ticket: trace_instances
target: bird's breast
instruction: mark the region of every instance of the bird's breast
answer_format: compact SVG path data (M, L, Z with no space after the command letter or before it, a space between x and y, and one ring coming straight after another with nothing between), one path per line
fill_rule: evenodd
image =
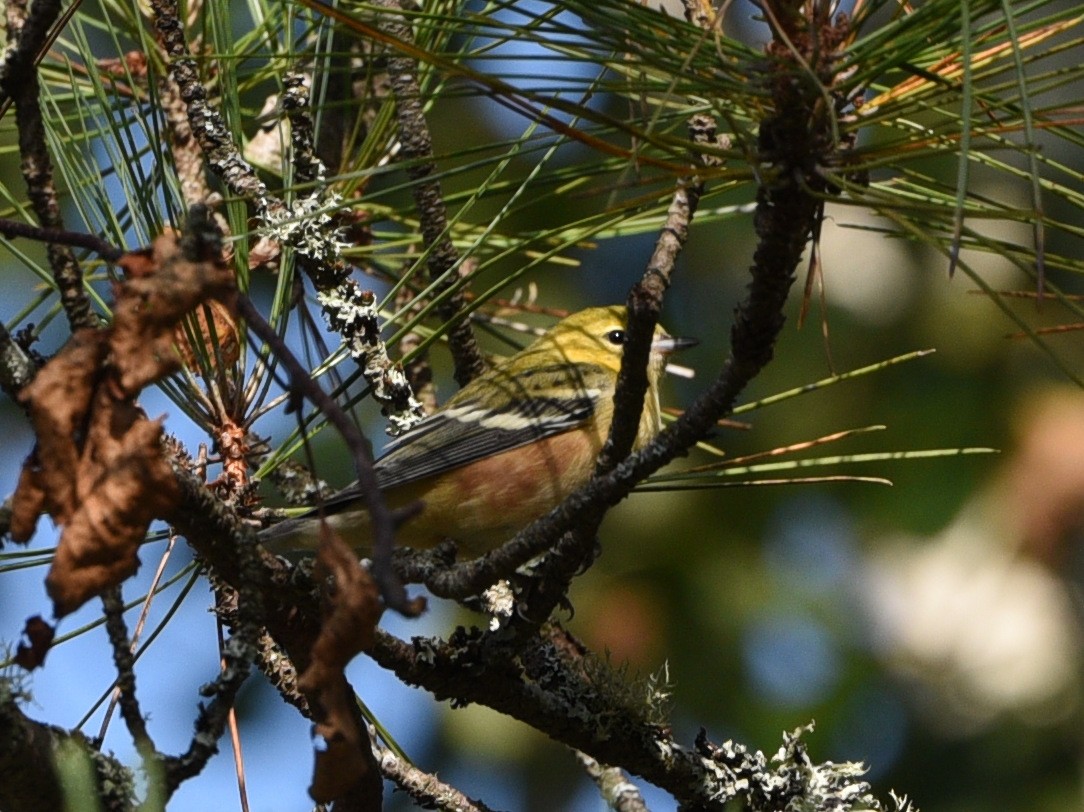
M396 490L396 501L420 499L425 503L421 515L405 524L398 535L401 543L407 546L429 547L446 537L456 539L464 555L475 556L494 548L547 512L589 479L604 438L590 427L576 429L497 454Z

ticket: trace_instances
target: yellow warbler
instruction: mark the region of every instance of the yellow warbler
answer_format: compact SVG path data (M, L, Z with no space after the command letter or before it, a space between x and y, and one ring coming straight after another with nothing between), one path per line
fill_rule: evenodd
M431 547L445 538L455 539L462 554L475 557L498 545L547 512L590 478L611 424L615 388L625 342L626 307L588 308L564 319L522 351L497 363L449 399L444 406L388 445L384 455L375 464L376 477L390 507L398 508L420 499L423 510L397 530L397 542L410 547ZM634 448L648 444L661 428L658 387L667 354L697 342L692 339L670 337L660 326L655 333L647 373L649 385ZM325 519L352 546L365 553L370 545L369 521L358 489L351 485L324 504ZM274 552L315 548L320 536L319 515L314 511L272 526L260 538Z

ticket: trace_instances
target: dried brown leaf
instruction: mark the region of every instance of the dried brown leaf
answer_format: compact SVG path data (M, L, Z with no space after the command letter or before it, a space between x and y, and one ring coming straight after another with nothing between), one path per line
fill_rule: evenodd
M116 370L121 392L131 397L152 381L178 368L180 360L174 346L174 329L180 320L205 300L224 296L233 290L233 278L222 261L193 261L185 257L176 234L168 233L157 237L151 249L127 254L117 262L127 273L126 281L118 286L111 343L112 353L111 361Z
M351 689L343 671L355 654L372 646L382 609L378 588L368 571L361 566L351 548L340 538L329 533L322 538L316 561L316 577L325 584L324 613L321 631L313 646L311 663L299 680L299 687L306 694L316 720L315 732L324 740L324 748L317 751L310 794L317 802L328 803L352 791L364 782L374 788L363 797L380 809L380 782L377 778L377 767L367 732L359 724Z
M24 462L12 501L12 509L9 527L9 535L14 542L24 544L28 543L35 531L38 518L46 509L47 493L41 486L36 451Z
M185 257L177 234L161 235L149 250L127 254L119 262L129 278L118 286L112 328L79 331L19 395L29 412L39 443L24 467L13 503L13 527L17 540L29 540L40 511L48 512L64 530L46 584L57 618L69 613L91 597L129 577L139 567L137 552L151 521L172 511L180 496L161 444L161 424L148 420L133 399L145 385L176 367L178 357L173 345L177 322L203 302L226 297L233 289L233 279L220 259L193 262ZM237 352L236 330L224 305L212 317L224 351Z
M85 329L75 333L61 351L41 369L32 381L20 392L19 399L27 407L37 439L36 453L26 462L14 500L13 510L20 514L24 529L29 521L29 504L22 503L24 499L43 508L59 523L65 523L77 507L73 474L79 463L79 444L84 435L87 417L94 390L107 349L103 331Z
M61 617L73 611L88 599L134 574L139 564L137 553L152 520L169 512L180 498L171 469L162 452L160 422L147 419L139 408L129 401L113 401L104 387L99 391L81 465L75 473L78 508L65 525L46 583L47 591L54 603L55 616Z
M38 614L27 619L23 632L30 645L19 643L13 660L15 664L28 671L43 665L44 661L55 635L55 629L43 620Z

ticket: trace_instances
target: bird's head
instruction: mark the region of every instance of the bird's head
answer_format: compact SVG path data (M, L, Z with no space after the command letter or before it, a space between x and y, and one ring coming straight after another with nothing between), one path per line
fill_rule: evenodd
M567 317L555 325L538 343L545 343L549 351L558 354L569 363L589 363L601 366L616 372L620 369L621 360L627 340L627 309L623 306L610 306L585 309ZM670 353L697 344L697 339L672 337L658 324L653 339L649 364L649 375L654 381L661 372Z

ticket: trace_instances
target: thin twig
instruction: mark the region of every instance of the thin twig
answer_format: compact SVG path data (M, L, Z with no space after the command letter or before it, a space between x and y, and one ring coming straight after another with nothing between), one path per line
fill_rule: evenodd
M5 11L8 39L7 59L0 75L0 90L14 101L22 172L32 210L44 228L63 230L63 220L54 182L52 165L46 145L45 130L40 107L40 88L36 59L61 11L60 0L36 0L28 14L23 3L8 3ZM47 251L48 261L70 326L73 330L97 326L98 318L92 311L83 284L82 270L72 250L64 243L49 241Z
M615 409L610 434L600 456L597 471L602 474L610 471L631 451L638 429L648 383L646 371L655 331L665 292L669 288L677 259L687 240L689 228L704 190L703 170L718 165L719 160L701 151L703 147L725 147L717 134L715 119L705 114L696 114L689 120L688 129L693 148L690 155L693 165L692 173L679 179L653 252L641 280L630 291L627 303L628 315L625 346L615 394Z
M249 812L249 808L244 765L244 759L237 718L236 709L231 706L228 717L228 727L233 755L235 772L237 780L241 812ZM222 619L218 618L216 624L217 641L220 652L224 651L225 645ZM224 657L221 661L221 666L224 670L227 665Z
M381 774L410 796L418 807L425 809L455 810L459 812L492 812L492 808L479 801L470 798L454 787L440 780L436 775L425 772L401 758L388 748L380 747L376 749Z
M213 755L218 752L218 742L225 730L238 692L249 674L249 667L254 658L254 651L249 642L250 631L243 634L234 634L226 643L222 651L223 668L214 682L202 689L201 694L214 697L209 706L199 705L195 726L196 730L185 754L165 759L165 786L167 797L172 795L184 781L199 774Z
M116 262L123 254L123 250L113 245L99 236L82 232L71 231L61 228L39 226L5 218L0 218L0 234L10 239L20 237L56 245L84 248L94 252L108 262Z
M142 634L150 608L176 543L176 536L171 534L166 549L160 559L156 571L148 588L136 624L130 643L130 647L134 656L137 643ZM100 727L98 739L104 740L113 711L121 698L121 691L119 683L114 689Z
M147 729L135 691L134 656L131 643L123 617L124 606L119 586L107 590L101 595L106 628L113 651L113 657L117 672L116 690L119 694L119 705L122 717L137 749L144 759L158 758L157 751Z
M576 756L587 774L598 787L604 803L616 812L650 812L640 791L619 768L603 765L585 753L577 752Z
M237 574L237 611L233 634L221 649L222 667L215 680L201 689L201 694L212 699L209 705L200 704L195 725L195 733L185 753L164 758L164 783L167 799L186 780L199 774L218 749L218 741L225 731L239 690L247 678L257 654L257 644L264 620L263 593L259 585L264 571L258 547L249 539L241 538L228 552Z
M614 398L614 413L609 434L596 466L596 475L605 475L630 453L638 433L648 385L647 369L659 313L679 255L688 237L688 230L704 189L704 181L697 170L716 165L718 160L701 152L701 147L721 147L714 118L697 113L689 121L690 139L695 146L692 152L693 172L679 179L653 253L641 279L630 291L627 304L626 340ZM574 526L572 538L565 538L532 576L531 593L508 628L509 633L529 634L532 625L544 622L566 594L571 580L588 566L595 553L598 527L605 513L604 508L585 516Z

